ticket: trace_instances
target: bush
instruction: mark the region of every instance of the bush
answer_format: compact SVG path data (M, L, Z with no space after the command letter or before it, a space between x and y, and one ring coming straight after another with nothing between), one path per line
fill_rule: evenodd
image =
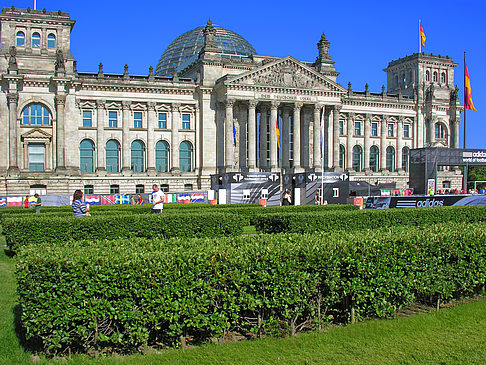
M236 216L225 214L209 213L204 215L196 214L170 214L140 215L114 214L78 218L74 217L44 216L37 215L33 216L16 218L4 218L3 227L7 245L13 252L24 246L45 243L56 244L63 241L87 239L91 240L142 237L147 238L192 237L212 237L241 234L244 222Z
M22 311L21 319L29 344L52 354L67 350L83 352L90 348L101 350L135 351L139 346L160 344L175 345L186 342L196 343L234 331L244 334L291 334L329 322L347 322L352 312L358 318L391 316L401 306L411 304L418 298L440 299L445 301L479 292L486 279L486 223L470 224L447 224L419 227L399 227L350 233L340 232L297 235L290 234L210 239L200 239L85 241L25 247L19 254L17 272L19 300Z

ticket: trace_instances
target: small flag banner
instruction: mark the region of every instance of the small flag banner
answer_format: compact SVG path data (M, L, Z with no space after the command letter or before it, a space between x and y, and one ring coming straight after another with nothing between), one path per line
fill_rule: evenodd
M115 204L130 204L130 202L129 195L116 195L115 198Z
M177 203L177 195L175 194L170 194L171 196L171 200L170 198L169 202L176 203Z
M90 204L91 205L99 205L100 203L100 197L96 195L92 195L90 196L85 196L85 202Z
M236 129L234 119L233 120L233 133L234 143L234 147L236 147Z
M0 198L0 207L4 207L7 206L7 201L5 197L1 197L3 198Z
M36 202L36 198L34 196L30 196L28 199L28 201L29 205Z
M115 197L112 195L104 195L100 196L100 204L103 205L110 205L115 204Z
M189 193L188 195L187 193L185 194L178 194L177 197L177 203L183 203L190 202L191 198Z
M168 196L170 194L164 194L163 199L163 203L168 203L169 200L167 199L169 199Z
M7 206L11 207L12 206L22 206L22 197L7 197Z
M281 149L280 144L280 133L279 128L278 121L276 121L276 130L277 146L279 151Z
M203 203L204 201L204 193L195 193L191 194L191 203Z
M471 88L468 70L466 64L465 67L465 82L464 80L465 88L465 94L466 92L464 104L465 108L470 110L477 111L474 106L472 99L471 92Z

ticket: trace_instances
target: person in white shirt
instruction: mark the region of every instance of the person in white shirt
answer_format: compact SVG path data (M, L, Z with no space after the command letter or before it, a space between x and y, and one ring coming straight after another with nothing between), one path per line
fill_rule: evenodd
M152 202L152 208L151 212L152 214L157 213L162 213L163 209L163 202L165 195L159 188L156 183L153 185Z

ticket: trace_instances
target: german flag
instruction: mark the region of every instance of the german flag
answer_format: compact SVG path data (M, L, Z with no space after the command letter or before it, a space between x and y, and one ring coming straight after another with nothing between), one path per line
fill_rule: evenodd
M276 132L277 142L277 146L279 150L281 149L280 144L279 137L280 139L280 134L278 122L277 120L276 125Z
M473 103L471 95L471 89L469 76L467 67L465 64L465 79L464 83L465 87L465 95L464 106L465 108L470 110L477 111L474 106Z
M425 44L426 38L425 34L421 25L420 26L420 36L423 48L424 46L425 48Z

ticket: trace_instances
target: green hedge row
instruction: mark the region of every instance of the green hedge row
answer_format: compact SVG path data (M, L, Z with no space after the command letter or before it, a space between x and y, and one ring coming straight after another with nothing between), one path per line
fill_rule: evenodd
M88 239L86 240L110 239L140 237L149 238L190 237L213 237L239 235L241 234L244 223L239 217L227 214L215 213L202 215L198 214L180 214L128 215L122 214L93 216L84 218L48 216L13 218L4 218L2 229L8 246L12 251L18 251L22 246L44 243L55 244L63 241Z
M259 215L254 217L252 221L257 231L265 233L280 233L284 232L307 233L337 230L357 230L371 228L390 227L404 225L420 226L445 222L453 223L458 222L479 222L486 221L486 207L476 206L468 206L466 207L409 208L403 209L369 210L347 211L338 211L328 214L320 214L315 212L286 213Z
M84 352L91 348L102 350L134 351L142 345L197 343L233 332L244 334L291 334L331 322L348 322L353 312L356 319L392 316L399 307L414 303L418 298L444 301L478 293L486 281L486 224L445 224L432 226L391 228L350 233L289 234L211 239L131 240L65 242L55 246L46 244L27 247L19 253L17 271L19 302L22 310L21 319L27 342L35 350L45 351L51 354L65 351Z

